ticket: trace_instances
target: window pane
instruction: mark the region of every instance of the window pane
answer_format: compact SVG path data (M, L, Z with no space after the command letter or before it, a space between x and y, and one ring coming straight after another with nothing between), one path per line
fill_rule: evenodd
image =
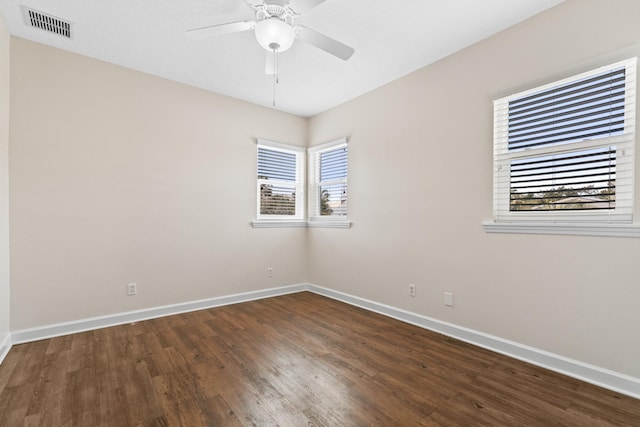
M267 184L260 184L260 215L295 215L296 200L295 187L293 186L279 186Z
M346 183L338 183L340 184L326 185L321 185L319 194L320 200L319 199L320 207L320 215L325 216L347 216L347 188Z
M624 130L625 92L625 67L617 69L562 85L514 100L509 102L508 134L508 150L516 150L562 144L574 141L599 138L622 134Z
M295 153L288 153L280 151L263 148L258 148L258 179L274 179L295 182L296 178L296 157Z
M615 209L616 183L616 147L606 147L513 160L511 164L510 211L586 210Z
M344 147L326 152L320 154L320 182L331 180L340 179L345 179L347 176L347 147Z

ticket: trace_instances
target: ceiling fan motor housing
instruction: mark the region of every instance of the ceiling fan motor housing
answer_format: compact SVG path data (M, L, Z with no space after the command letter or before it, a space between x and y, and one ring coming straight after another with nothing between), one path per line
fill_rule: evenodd
M274 17L276 17L290 25L293 23L295 17L300 15L290 8L288 0L270 0L254 6L256 10L256 20L259 22Z

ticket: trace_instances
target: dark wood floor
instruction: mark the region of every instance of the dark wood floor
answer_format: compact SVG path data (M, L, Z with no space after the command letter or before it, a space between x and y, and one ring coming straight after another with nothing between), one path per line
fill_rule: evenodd
M0 426L201 426L268 425L294 426L433 425L563 425L582 426L619 425L640 426L640 400L624 396L415 327L307 292L206 310L14 346L0 367Z

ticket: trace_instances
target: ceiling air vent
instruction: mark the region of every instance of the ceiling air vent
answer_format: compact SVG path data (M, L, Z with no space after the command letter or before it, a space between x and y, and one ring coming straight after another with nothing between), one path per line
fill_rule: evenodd
M23 7L24 17L27 24L32 27L41 29L67 38L71 38L71 23L65 21L59 18L29 8Z

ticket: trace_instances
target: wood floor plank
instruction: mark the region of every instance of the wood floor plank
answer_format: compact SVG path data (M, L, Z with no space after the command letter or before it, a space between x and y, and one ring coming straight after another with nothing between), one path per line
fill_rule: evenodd
M451 338L307 292L210 309L13 346L0 368L0 426L192 426L355 426L370 425L435 426L490 425L640 426L640 400L609 391Z
M32 392L33 396L29 403L27 410L27 416L37 418L59 418L63 407L59 404L61 396L63 395L66 378L69 368L70 361L69 350L66 350L55 353L47 353L45 357L46 361L42 366L39 379L34 385ZM45 411L50 413L45 415Z

